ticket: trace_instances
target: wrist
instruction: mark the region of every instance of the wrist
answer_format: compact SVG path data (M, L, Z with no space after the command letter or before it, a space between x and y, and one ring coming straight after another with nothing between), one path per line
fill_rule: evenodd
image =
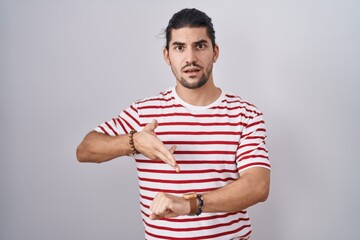
M190 194L185 194L184 193L183 198L188 201L189 205L188 205L190 210L187 212L189 212L188 215L191 216L195 216L193 215L199 216L202 212L204 204L204 202L203 198L201 194L193 193L188 193Z
M130 149L133 155L134 154L139 154L139 151L137 150L134 138L135 138L135 135L137 135L137 131L133 129L133 130L130 131L129 136L129 141Z

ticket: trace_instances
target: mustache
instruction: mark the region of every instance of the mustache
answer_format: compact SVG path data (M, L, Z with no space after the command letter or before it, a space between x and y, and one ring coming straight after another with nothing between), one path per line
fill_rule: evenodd
M181 70L184 70L185 68L192 67L197 67L202 69L203 67L200 65L194 62L193 63L189 63L182 67Z

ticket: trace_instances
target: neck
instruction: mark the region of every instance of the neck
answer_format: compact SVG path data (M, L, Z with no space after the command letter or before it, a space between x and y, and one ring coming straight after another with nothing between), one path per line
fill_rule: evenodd
M205 85L199 88L195 89L189 89L182 86L181 84L177 83L176 88L176 92L179 97L184 101L192 105L197 106L206 106L212 103L217 99L218 99L221 94L221 89L216 87L213 82L214 81L208 81Z

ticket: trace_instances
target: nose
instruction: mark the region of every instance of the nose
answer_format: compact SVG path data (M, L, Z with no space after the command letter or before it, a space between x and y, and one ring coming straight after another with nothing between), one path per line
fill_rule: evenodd
M185 59L186 63L191 63L191 64L196 62L197 59L195 50L191 48L188 48L186 52Z

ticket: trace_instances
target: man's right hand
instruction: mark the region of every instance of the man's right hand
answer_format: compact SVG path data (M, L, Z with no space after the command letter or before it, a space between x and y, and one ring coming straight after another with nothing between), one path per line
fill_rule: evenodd
M161 140L157 136L154 131L159 123L155 119L153 121L147 124L141 132L135 133L133 137L135 148L142 154L150 159L155 160L160 160L168 164L175 169L176 173L177 172L181 171L173 155L176 148L175 144L169 149L167 149Z

